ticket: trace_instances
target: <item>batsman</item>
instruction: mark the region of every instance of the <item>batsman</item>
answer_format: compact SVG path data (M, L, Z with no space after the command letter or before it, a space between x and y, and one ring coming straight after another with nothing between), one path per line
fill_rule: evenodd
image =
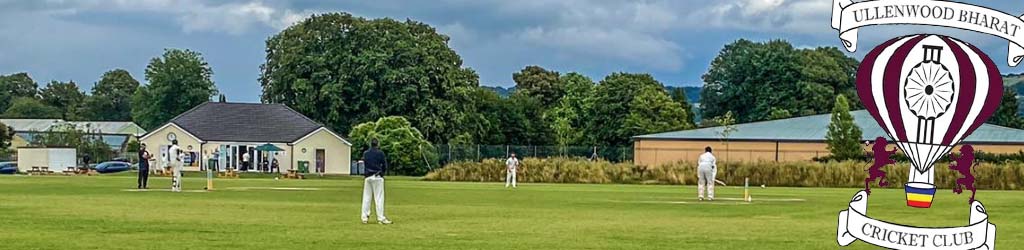
M698 200L704 200L705 198L704 194L706 186L707 192L707 200L714 200L714 193L715 177L717 170L717 162L716 158L712 153L712 147L705 147L705 153L701 154L698 159Z
M183 165L182 153L177 140L173 140L172 144L168 150L168 156L170 165L172 169L172 183L171 192L181 192L182 177L181 173Z

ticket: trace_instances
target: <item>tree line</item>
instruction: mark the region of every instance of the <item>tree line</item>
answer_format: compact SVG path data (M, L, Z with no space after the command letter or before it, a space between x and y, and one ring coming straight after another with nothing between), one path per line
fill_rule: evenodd
M267 60L261 67L262 98L264 102L285 104L345 134L356 124L388 116L403 116L431 142L460 144L599 145L627 145L631 136L646 133L691 128L693 124L686 100L673 100L658 81L648 74L636 73L613 73L597 83L582 74L571 72L564 74L537 66L529 66L511 75L517 86L510 96L505 98L490 90L481 87L475 71L462 65L462 58L448 46L448 37L426 24L411 20L367 19L344 13L333 13L313 16L288 28L267 40Z
M81 90L75 81L52 81L42 88L25 72L0 76L0 118L61 119L69 121L133 121L149 131L178 115L210 99L218 93L211 78L212 70L199 53L190 50L168 49L161 56L152 58L145 71L146 85L142 85L125 69L115 69L105 72L95 84L89 94ZM89 132L72 126L55 128L34 138L29 143L40 146L66 146L78 148L80 155L91 155L96 160L107 160L114 154L98 137L84 135ZM10 154L7 149L10 145L14 135L12 128L0 123L0 157Z
M166 122L175 116L197 105L210 100L217 92L212 80L212 70L198 52L168 48L162 56L153 58L145 70L145 78L148 84L142 85L125 69L113 69L102 74L89 93L83 92L76 81L51 81L41 88L37 82L24 72L7 75L0 75L0 118L61 119L71 121L133 121L147 129L152 129Z
M510 74L515 85L506 97L480 84L479 77L448 44L450 38L429 25L415 20L369 19L345 13L316 14L266 39L265 60L258 71L262 102L284 104L342 134L351 136L357 126L393 116L402 117L421 139L430 143L618 146L629 145L632 136L715 125L727 114L739 123L827 113L836 107L835 96L847 96L847 109L858 109L854 79L859 62L835 47L797 48L785 40L755 41L740 39L723 47L703 75L699 103L691 103L694 94L679 88L668 88L648 73L616 72L595 80L577 72L560 72L532 64ZM147 84L141 84L125 70L117 69L104 73L88 95L74 82L53 81L42 88L24 72L0 77L0 116L12 118L61 118L69 120L130 120L147 129L153 129L179 114L219 95L211 78L214 72L199 52L171 48L149 61L144 74ZM1018 114L1016 99L1004 97L1005 104L990 122L1011 127L1024 126Z
M126 70L116 69L104 73L96 83L90 94L83 92L75 81L51 81L41 88L26 72L0 76L0 109L4 118L24 118L80 120L117 121L130 120L130 98L140 84Z
M462 58L448 46L448 38L427 24L412 20L368 19L344 13L314 15L267 39L266 61L261 67L262 101L272 103L283 103L347 135L353 125L387 116L403 116L431 142L458 144L595 145L629 145L631 136L714 125L713 121L697 125L693 119L698 116L713 118L732 110L739 123L825 113L832 109L836 94L856 94L853 79L858 61L833 48L796 49L786 41L755 42L741 39L724 47L703 78L706 83L699 108L693 109L684 90L669 91L648 73L614 72L597 81L577 72L560 72L533 65L511 74L515 85L506 98L481 85L475 71L462 65Z

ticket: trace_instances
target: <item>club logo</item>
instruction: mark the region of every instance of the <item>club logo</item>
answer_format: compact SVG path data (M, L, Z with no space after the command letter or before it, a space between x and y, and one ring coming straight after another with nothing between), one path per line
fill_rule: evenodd
M975 152L971 145L960 145L958 157L950 156L950 152L993 115L999 105L1003 90L1001 74L995 63L977 47L953 37L933 34L916 34L888 40L870 51L859 66L856 78L858 95L865 108L890 138L877 138L873 147L875 157L865 182L865 189L855 194L846 209L839 213L837 239L840 246L847 246L858 240L877 246L895 249L994 249L996 226L988 222L989 216L981 202L975 200L975 179L971 172ZM832 26L839 31L840 40L848 51L856 52L858 28L873 25L910 24L938 26L970 30L1002 37L1010 41L1008 64L1016 67L1024 57L1024 35L1019 32L1024 20L993 9L962 3L934 0L880 0L856 2L849 0L834 0ZM895 163L890 157L897 152L885 150L890 141L910 159L909 180L903 185L907 206L922 209L930 208L937 190L935 183L935 161L948 156L954 161L947 168L964 176L955 181L954 193L962 194L965 188L972 192L968 201L970 213L966 226L942 228L909 226L870 218L867 214L867 204L874 181L880 186L888 186L882 166Z

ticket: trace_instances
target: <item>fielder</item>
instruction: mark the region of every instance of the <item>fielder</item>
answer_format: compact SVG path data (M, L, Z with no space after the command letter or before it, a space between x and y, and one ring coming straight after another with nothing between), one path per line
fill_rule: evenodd
M708 200L714 200L714 193L715 177L717 170L717 161L715 157L712 153L712 147L706 147L705 152L699 156L698 163L698 200L704 200L705 187L707 188Z
M177 144L178 144L177 140L173 140L171 146L168 150L168 156L173 175L172 176L172 183L171 192L181 192L181 172L183 165L181 149Z
M507 165L506 174L506 183L505 187L507 188L511 185L512 188L516 188L517 169L519 165L519 162L514 152L510 154L510 157L506 161L506 167Z
M362 200L361 222L367 225L370 214L370 205L371 201L375 202L376 214L378 223L384 225L392 224L392 222L385 217L384 210L384 178L382 177L386 172L388 166L386 156L379 148L379 141L376 139L372 139L370 149L364 152L363 157L365 169L364 190Z

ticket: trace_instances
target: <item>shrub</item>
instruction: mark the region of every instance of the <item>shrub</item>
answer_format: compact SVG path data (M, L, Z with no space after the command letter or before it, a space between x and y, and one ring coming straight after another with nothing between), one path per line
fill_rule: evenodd
M397 116L382 117L375 122L367 122L355 126L349 134L349 138L353 144L352 149L352 159L362 159L362 154L369 146L371 139L379 139L380 149L388 154L389 172L394 174L419 176L425 174L429 168L436 166L437 160L436 150L432 144L426 141L418 129L412 127L410 122L403 117Z
M654 166L642 166L629 163L612 163L604 161L591 162L581 158L551 158L543 159L527 158L522 161L518 178L520 182L548 183L610 183L633 184L673 184L696 185L696 165L692 162L679 162ZM762 161L760 162L732 163L720 165L716 178L730 185L742 185L745 178L749 178L751 185L802 187L863 187L868 163L855 161L829 162L778 162ZM505 167L503 159L488 159L481 162L456 162L428 173L425 179L433 181L460 181L499 182L504 180ZM979 189L1006 189L1013 190L1022 189L1020 184L1024 179L1024 162L1008 162L1003 164L981 163L972 170L977 180L975 186ZM884 167L891 188L901 188L908 178L910 166L906 163L898 163L897 165ZM947 189L952 187L959 175L956 171L949 170L946 163L939 163L934 166L938 187ZM872 188L877 188L877 182L872 184Z
M975 151L975 158L976 162L985 163L1012 163L1010 162L1024 163L1024 151L1019 151L1015 153L990 153L982 151ZM858 157L847 159L864 162L869 162L873 160L873 157L870 153L866 152ZM831 155L827 155L813 158L813 161L820 162L839 161L839 159ZM910 159L900 151L891 158L898 162L909 163ZM940 157L935 164L944 164L950 162L950 157ZM953 157L959 157L959 152L952 152L949 154Z
M832 110L831 119L825 138L829 149L833 157L842 160L853 159L858 158L863 151L860 142L862 135L861 129L855 124L854 119L850 114L848 102L845 96L841 94L836 97L834 106Z

